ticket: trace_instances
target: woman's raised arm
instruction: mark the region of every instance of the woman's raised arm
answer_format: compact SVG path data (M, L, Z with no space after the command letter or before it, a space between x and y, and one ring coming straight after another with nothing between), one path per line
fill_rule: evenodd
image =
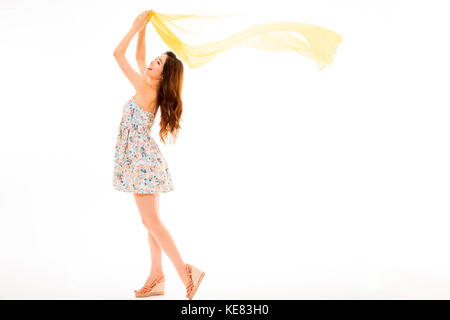
M139 31L137 43L136 56L136 60L139 61L143 61L145 64L146 58L146 51L145 42L146 26Z
M139 31L137 43L136 56L137 63L141 74L144 76L144 73L147 66L146 61L146 51L145 42L146 28L148 21L147 19L146 25ZM149 15L149 11L145 11L145 13Z

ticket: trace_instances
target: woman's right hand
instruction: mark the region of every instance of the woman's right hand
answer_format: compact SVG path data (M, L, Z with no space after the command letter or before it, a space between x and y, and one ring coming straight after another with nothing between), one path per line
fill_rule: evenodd
M142 13L146 13L148 16L149 18L150 16L150 15L154 13L154 11L152 10L147 10Z
M149 19L150 17L150 15L155 12L152 10L146 10L141 13L141 14L148 17ZM148 23L148 20L147 21Z

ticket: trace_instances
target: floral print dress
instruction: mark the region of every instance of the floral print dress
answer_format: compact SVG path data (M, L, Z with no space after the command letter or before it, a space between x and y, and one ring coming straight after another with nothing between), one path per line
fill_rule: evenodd
M136 104L133 95L123 107L121 120L115 148L113 183L114 188L119 191L143 194L170 192L174 189L172 180L167 163L156 142L150 135L155 119L155 115Z

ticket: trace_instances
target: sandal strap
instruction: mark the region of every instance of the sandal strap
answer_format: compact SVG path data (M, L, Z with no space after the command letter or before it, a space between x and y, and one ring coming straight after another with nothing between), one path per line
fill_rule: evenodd
M159 283L163 281L164 281L165 277L163 274L161 277L155 280L150 284L148 283L150 282L146 282L142 288L136 291L138 293L147 293L152 290L154 286L155 286Z
M188 264L186 264L186 270L187 278L189 282L187 286L186 285L187 295L189 295L191 294L194 287L194 283L192 277L192 270L190 265Z

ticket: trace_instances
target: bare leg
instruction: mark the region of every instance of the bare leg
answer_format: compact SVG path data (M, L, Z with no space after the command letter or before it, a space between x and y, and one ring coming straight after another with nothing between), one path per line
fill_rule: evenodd
M152 270L162 269L161 262L161 247L165 252L172 262L180 278L185 285L188 284L185 271L186 266L177 248L173 239L168 231L161 221L159 214L159 194L138 194L134 193L135 200L139 210L143 224L147 228L149 235L149 242L151 247L152 257ZM159 249L156 249L155 242Z
M156 240L150 231L148 231L148 238L151 255L151 266L150 275L155 277L156 278L157 278L163 274L162 268L161 249ZM157 202L157 213L159 216L159 200L160 199L156 198Z
M162 268L161 249L157 242L151 233L152 232L148 232L148 237L151 255L151 267L150 274L155 276L156 277L163 274Z

